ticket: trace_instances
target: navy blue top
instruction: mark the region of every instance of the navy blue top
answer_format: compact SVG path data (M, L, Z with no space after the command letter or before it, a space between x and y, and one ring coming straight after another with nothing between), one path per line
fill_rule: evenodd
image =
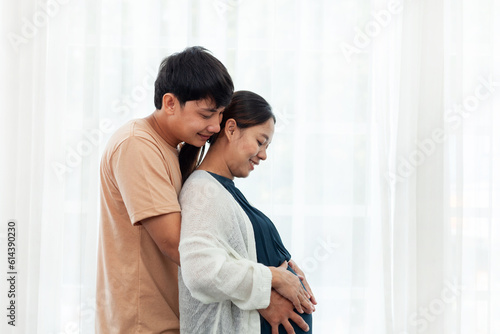
M289 261L292 257L285 247L275 226L269 218L259 210L249 204L244 196L231 179L209 172L233 197L246 213L252 224L254 232L256 247L257 261L266 266L271 266L278 267L285 261ZM305 333L312 334L312 315L304 313L300 314L309 326L309 332L305 332L297 326L294 322L290 321L294 328L296 334ZM273 332L271 326L261 315L261 333L270 334ZM279 326L279 334L286 334L286 331L282 325ZM289 266L288 270L296 274Z

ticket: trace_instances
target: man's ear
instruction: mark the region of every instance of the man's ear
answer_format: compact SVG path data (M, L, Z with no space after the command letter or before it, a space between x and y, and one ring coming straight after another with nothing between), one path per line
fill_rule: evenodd
M235 120L232 118L231 118L226 121L224 129L224 132L229 141L230 141L235 137L234 135L238 130L237 124Z
M177 102L177 98L171 93L167 93L163 95L162 102L162 108L166 113L170 115L174 113L174 109Z

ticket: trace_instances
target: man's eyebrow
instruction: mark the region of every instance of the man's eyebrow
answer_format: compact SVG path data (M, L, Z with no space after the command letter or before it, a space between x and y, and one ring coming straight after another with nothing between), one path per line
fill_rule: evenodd
M217 112L217 109L213 108L200 108L201 110L211 112Z

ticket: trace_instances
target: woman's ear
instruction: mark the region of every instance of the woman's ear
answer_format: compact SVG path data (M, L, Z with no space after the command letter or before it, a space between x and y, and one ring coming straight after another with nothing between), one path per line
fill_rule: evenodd
M236 121L232 118L231 118L226 121L224 129L224 132L229 141L230 141L234 138L234 134L238 129Z

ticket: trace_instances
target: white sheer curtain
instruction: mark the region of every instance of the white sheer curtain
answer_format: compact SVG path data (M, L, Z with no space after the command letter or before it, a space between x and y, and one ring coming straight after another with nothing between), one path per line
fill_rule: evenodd
M271 216L296 261L303 267L320 303L314 316L314 333L500 333L500 174L500 114L500 0L322 1L209 0L132 2L126 1L27 0L0 3L1 69L0 90L1 120L0 209L3 277L8 277L7 230L9 219L16 222L15 300L7 296L11 286L5 278L0 281L3 310L2 333L93 333L95 302L95 265L98 219L98 166L102 149L112 131L130 118L146 116L153 111L153 84L157 66L163 57L193 44L208 47L228 68L237 88L259 92L272 104L278 119L277 129L268 159L247 179L237 182L251 202ZM16 300L16 327L8 325L8 304Z

